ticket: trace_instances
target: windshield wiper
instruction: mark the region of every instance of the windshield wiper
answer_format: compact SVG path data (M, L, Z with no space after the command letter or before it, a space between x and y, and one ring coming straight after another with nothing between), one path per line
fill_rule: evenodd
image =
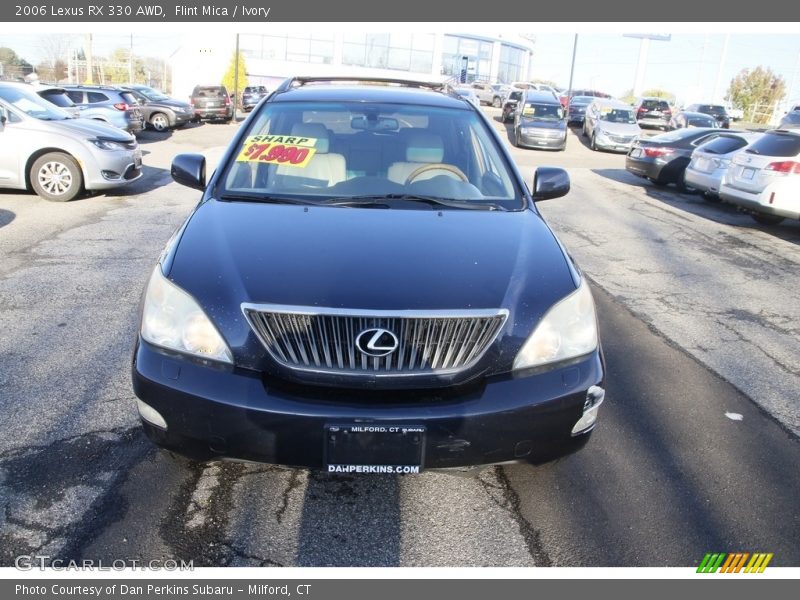
M485 203L469 201L450 200L439 197L398 193L383 194L352 196L348 196L331 199L321 204L336 206L390 206L389 201L397 200L424 203L433 206L444 206L452 208L471 210L507 210L501 205L494 203Z
M237 201L263 203L294 204L295 205L323 205L327 203L288 196L272 195L242 194L221 194L219 197L220 200L229 201Z

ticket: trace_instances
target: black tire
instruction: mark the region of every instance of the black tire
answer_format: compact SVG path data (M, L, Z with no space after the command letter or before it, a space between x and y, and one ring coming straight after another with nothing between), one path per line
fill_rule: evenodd
M83 191L83 176L80 168L76 161L68 154L60 152L51 152L41 156L32 164L29 174L31 185L36 194L46 200L56 202L64 202L71 201Z
M585 120L582 126L582 136L584 137L588 137L586 131Z
M594 151L598 151L598 148L596 144L596 136L597 135L593 134L590 141L590 149Z
M501 108L502 104L501 98L499 96L495 96L492 102L492 106L495 108Z
M781 216L763 213L751 213L751 217L757 222L764 225L776 225L780 223L785 219Z
M720 203L721 199L719 195L711 193L712 192L705 192L703 195L703 199L708 202L711 203Z
M516 147L520 147L519 140L519 135L518 130L514 127L513 144Z
M666 187L668 184L668 182L664 180L660 179L652 178L648 177L649 180L656 186L662 188Z
M170 126L169 119L165 113L157 112L150 116L149 124L155 131L159 132L163 132L169 130Z

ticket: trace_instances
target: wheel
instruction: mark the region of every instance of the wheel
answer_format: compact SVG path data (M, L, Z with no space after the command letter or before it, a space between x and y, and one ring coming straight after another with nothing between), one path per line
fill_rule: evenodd
M36 194L48 201L57 201L64 202L72 200L81 192L83 184L83 176L80 168L74 159L67 154L59 152L51 152L39 157L32 165L29 174L31 184Z
M768 225L776 225L780 223L785 219L781 216L763 213L751 213L751 217L757 222L761 224Z
M513 143L515 147L519 147L520 145L519 135L519 131L515 128L514 130Z
M711 203L719 203L721 202L721 198L716 194L714 194L710 192L705 192L703 195L703 199L708 202Z
M660 187L666 187L669 183L661 179L653 178L649 178L648 176L648 178L655 186Z
M421 175L429 171L440 170L454 175L462 181L464 182L468 182L468 178L461 170L454 166L442 163L430 163L422 166L411 173L406 179L405 184L408 185Z
M501 99L499 96L495 96L492 102L492 106L495 108L500 108L501 106Z
M587 133L585 124L585 120L582 126L582 135L583 137L587 137Z
M151 117L149 122L153 129L159 132L167 131L169 128L169 120L164 113L154 113Z
M599 150L596 144L596 136L594 133L591 138L590 145L591 150L595 151Z

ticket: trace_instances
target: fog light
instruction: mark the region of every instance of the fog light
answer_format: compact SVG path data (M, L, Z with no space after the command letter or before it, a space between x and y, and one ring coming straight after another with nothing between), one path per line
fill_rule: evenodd
M587 392L587 394L583 409L583 415L574 426L571 433L575 436L585 433L594 427L597 417L598 410L604 399L605 392L604 389L598 386L591 386Z
M164 418L152 407L137 398L137 407L141 418L151 424L164 430L167 430L167 424Z
M107 170L102 170L101 173L104 178L108 180L117 180L121 178L120 174L116 172Z

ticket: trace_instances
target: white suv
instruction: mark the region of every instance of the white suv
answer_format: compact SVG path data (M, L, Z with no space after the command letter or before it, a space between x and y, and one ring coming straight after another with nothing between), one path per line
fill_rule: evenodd
M750 146L733 156L730 166L720 188L719 196L724 200L748 210L756 221L765 224L779 224L784 218L800 219L800 132L784 130L773 130L767 132Z

